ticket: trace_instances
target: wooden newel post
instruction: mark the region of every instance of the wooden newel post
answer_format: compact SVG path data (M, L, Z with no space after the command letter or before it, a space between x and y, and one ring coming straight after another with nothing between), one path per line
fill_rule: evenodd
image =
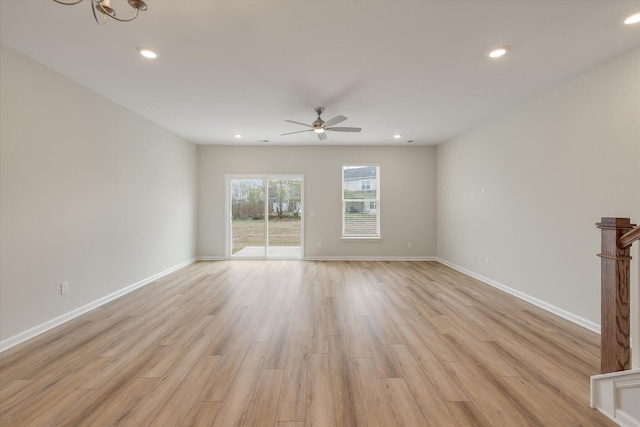
M601 251L598 255L601 259L601 373L608 373L631 369L630 334L630 247L623 248L620 243L620 237L634 228L629 218L617 218L603 217L600 223L596 223L597 228L601 229Z

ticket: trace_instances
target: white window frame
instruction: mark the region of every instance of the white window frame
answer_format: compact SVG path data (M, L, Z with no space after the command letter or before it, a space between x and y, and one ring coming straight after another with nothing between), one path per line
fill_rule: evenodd
M366 163L358 164L350 163L348 164L343 164L341 168L341 178L342 186L341 197L342 201L341 205L342 211L341 215L342 225L342 240L381 240L381 215L380 204L381 196L380 192L381 184L381 168L379 163ZM376 235L367 235L363 234L359 235L355 234L345 234L345 221L346 201L361 201L366 203L375 202L376 208ZM375 188L376 192L376 196L375 199L344 199L345 187L344 172L346 168L350 168L351 167L376 167L376 179L369 179L371 187ZM374 186L372 181L376 181Z

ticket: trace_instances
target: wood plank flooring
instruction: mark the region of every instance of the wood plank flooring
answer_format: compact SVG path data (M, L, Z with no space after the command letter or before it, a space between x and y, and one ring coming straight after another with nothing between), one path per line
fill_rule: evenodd
M614 425L589 406L589 376L599 372L599 336L435 262L372 262L220 261L198 262L14 348L0 354L0 426L255 426L278 427L327 426L605 426Z

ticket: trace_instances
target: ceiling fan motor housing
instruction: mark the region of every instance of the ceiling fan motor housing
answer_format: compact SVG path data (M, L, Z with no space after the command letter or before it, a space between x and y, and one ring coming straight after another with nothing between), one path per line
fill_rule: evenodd
M317 113L318 117L312 124L315 130L323 129L324 128L324 124L325 122L319 116L323 113L324 109L323 107L317 107L316 106L315 111Z

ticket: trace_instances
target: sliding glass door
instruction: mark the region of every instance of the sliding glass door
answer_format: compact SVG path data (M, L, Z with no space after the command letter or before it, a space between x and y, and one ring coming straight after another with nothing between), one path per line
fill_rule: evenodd
M231 256L264 257L267 244L265 206L265 191L263 179L231 179Z
M303 205L303 175L227 175L227 207L229 220L227 226L227 255L232 258L242 258L259 259L263 258L302 259L303 223L302 209Z

